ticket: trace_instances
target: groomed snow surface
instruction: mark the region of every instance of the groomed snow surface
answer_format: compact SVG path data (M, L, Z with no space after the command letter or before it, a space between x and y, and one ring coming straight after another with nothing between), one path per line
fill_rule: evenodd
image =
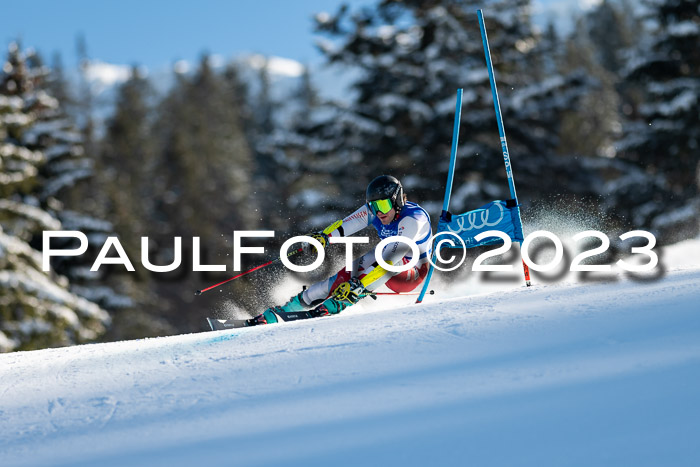
M447 298L439 293L420 305L411 305L408 297L385 298L334 317L253 328L0 355L0 465L31 465L305 465L531 465L700 466L700 242L695 239L667 250L663 257L667 271L659 280L641 281L623 275L607 281L539 283L530 288L507 283L486 294Z

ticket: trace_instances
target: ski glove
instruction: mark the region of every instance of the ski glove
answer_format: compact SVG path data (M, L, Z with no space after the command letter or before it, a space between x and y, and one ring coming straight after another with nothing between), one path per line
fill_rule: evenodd
M323 246L324 250L328 243L329 236L322 232L318 232L306 235L313 238L319 242ZM304 250L307 252L316 252L316 247L309 243L305 243Z
M329 235L334 231L338 229L342 226L343 222L342 220L338 220L321 231L313 233L307 235L319 241L324 249L328 243ZM316 252L316 248L311 245L307 243L304 247L305 252L311 251Z

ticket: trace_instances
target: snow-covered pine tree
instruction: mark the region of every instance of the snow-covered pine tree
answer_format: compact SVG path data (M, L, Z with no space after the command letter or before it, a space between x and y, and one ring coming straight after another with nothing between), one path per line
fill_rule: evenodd
M113 225L103 219L104 213L96 213L94 198L88 193L86 185L95 175L94 160L85 153L84 136L67 113L62 103L50 93L57 89L62 96L69 97L67 92L60 83L60 76L52 77L53 71L46 67L37 53L29 50L26 59L34 84L36 95L43 96L43 103L34 107L35 123L22 134L22 145L32 150L41 151L46 160L39 170L40 183L32 194L37 198L40 207L61 221L64 229L81 231L87 235L91 251L99 251L107 236L114 234ZM57 258L52 265L56 272L67 277L70 282L71 291L98 304L110 312L131 305L131 300L122 293L118 293L102 282L99 274L89 271L89 257L84 259L73 257ZM54 240L56 247L67 247L71 240ZM40 237L31 244L36 248L41 248Z
M305 66L298 85L294 90L290 97L295 106L293 119L307 125L311 122L311 118L314 112L320 104L320 99L318 91L312 81L311 71L308 66Z
M160 151L157 163L159 170L154 181L161 193L157 215L165 216L171 226L184 236L191 236L193 232L218 236L224 231L228 236L233 229L250 228L259 221L260 214L251 211L246 204L250 191L250 176L253 164L251 154L237 107L232 106L231 89L211 66L208 57L204 56L195 74L191 77L181 76L157 109L154 134Z
M229 264L230 239L233 230L253 230L265 215L266 206L251 203L251 182L254 164L251 149L248 143L234 93L235 88L212 67L208 57L204 56L193 75L177 74L177 81L156 109L156 116L152 132L157 147L156 162L157 171L152 174L154 209L151 214L161 228L149 237L167 247L173 244L173 237L178 236L188 239L197 236L201 238L202 250L218 254L207 259L205 252L202 261ZM173 324L183 331L195 329L203 325L209 297L205 296L198 300L199 305L195 311L188 304L199 284L192 284L188 287L173 283L159 283L161 313Z
M534 26L531 15L532 6L530 0L507 0L490 3L484 10L501 102L508 141L521 199L526 202L554 196L567 198L573 195L589 197L595 194L593 187L598 180L597 176L581 164L578 153L566 150L565 124L567 115L582 111L588 97L601 87L601 82L580 65L562 66L563 46L553 27L541 34Z
M296 84L276 109L271 131L263 132L258 128L252 134L251 140L256 151L256 179L254 197L257 202L261 202L268 208L270 215L265 218L265 225L286 232L303 230L309 227L298 221L308 214L302 205L309 205L307 195L312 197L330 181L325 174L314 167L318 159L311 159L310 151L315 150L307 145L313 144L313 137L306 138L318 123L316 112L321 105L320 99L311 79L311 71L305 66L303 72Z
M108 313L94 303L71 292L68 279L55 273L42 271L41 254L33 245L41 244L42 231L63 229L57 214L62 205L55 197L67 180L79 177L82 169L71 162L49 168L49 160L74 153L74 139L62 124L51 124L41 118L57 108L58 102L39 86L45 70L41 67L33 69L27 65L26 57L17 44L12 43L0 77L0 213L0 351L24 350L67 345L94 340L102 334L110 320ZM53 145L40 140L47 133L61 139Z
M174 258L172 224L158 209L168 190L162 180L162 169L157 148L157 142L152 133L156 98L155 90L139 66L133 66L129 78L118 88L114 113L107 119L104 137L99 141L100 151L96 163L97 173L90 191L99 211L109 216L124 248L132 257L141 251L141 237L149 236L149 259L154 264L169 264ZM112 285L132 298L134 306L113 314L113 323L105 338L112 340L132 339L176 334L176 328L160 316L163 309L171 308L169 302L158 295L161 291L156 280L140 263L135 262L135 273L125 273L121 270L114 271L105 278L105 283Z
M618 4L606 0L577 19L573 30L567 36L565 50L559 66L564 69L582 69L589 76L596 80L597 86L591 88L582 100L581 105L566 112L563 117L564 137L560 146L560 152L585 156L602 156L610 158L615 156L614 142L619 138L621 130L621 104L618 90L619 84L619 61L624 51L633 43L633 35L629 33L631 21Z
M439 212L449 157L456 88L465 88L461 137L452 207L455 211L471 209L493 199L508 197L508 193L476 10L483 2L438 0L424 1L384 0L353 13L344 6L335 14L317 14L317 30L331 38L319 44L330 65L342 65L357 73L350 102L321 106L313 123L297 127L295 132L277 135L274 146L279 159L309 180L305 196L291 196L290 200L300 199L306 211L322 202L329 214L322 219L314 211L308 222L318 224L344 213L362 201L362 186L379 173L391 173L403 179L408 193L434 212ZM576 100L586 91L586 76L570 74L542 77L534 65L540 37L531 25L529 0L503 0L486 4L485 13L509 141L519 188L529 201L554 190L565 191L573 188L561 180L581 180L572 187L589 192L591 184L574 160L563 164L554 157L562 112L575 106Z
M265 206L264 225L275 230L286 230L289 225L289 216L285 209L285 203L280 201L285 199L284 188L286 175L271 152L266 150L264 144L279 127L279 104L272 95L272 79L270 71L270 62L268 58L260 55L255 55L249 59L251 65L255 72L249 76L250 84L244 91L232 94L247 100L248 114L244 120L248 141L253 152L254 164L251 198L256 205ZM241 81L241 76L237 73L226 78L234 90L242 87L234 83Z
M559 153L576 155L579 163L597 175L597 183L592 184L598 203L598 209L609 220L614 221L606 228L613 229L647 228L646 219L631 214L640 211L639 207L646 203L645 197L652 192L660 193L664 191L663 185L658 178L646 173L638 167L617 157L617 143L622 133L622 115L626 107L621 98L625 86L619 75L621 63L629 47L638 45L636 41L640 34L641 24L635 17L626 0L606 0L577 19L574 28L567 36L565 49L559 65L564 70L581 69L598 84L587 91L577 107L567 110L562 116L562 132Z
M604 0L581 18L579 26L586 30L586 38L578 37L594 45L593 49L597 63L609 72L617 76L625 65L625 51L639 43L643 31L641 22L635 12L636 7L631 0Z
M644 203L632 214L639 225L649 225L656 231L662 233L663 240L667 242L698 234L699 225L698 178L700 174L700 52L700 0L651 0L646 2L648 9L646 20L649 27L648 40L630 56L624 76L624 83L628 90L626 105L631 106L630 117L624 126L624 135L618 144L619 156L638 165L641 169L660 180L672 194L668 196L664 190L647 190L644 194Z
M154 210L154 177L157 173L155 154L155 146L151 133L155 92L138 67L134 66L127 81L120 86L117 93L115 111L106 123L105 135L101 141L101 151L98 159L100 187L95 194L102 209L109 214L117 230L123 237L124 245L128 245L136 252L140 247L140 237L147 234L147 230L156 230L167 227L158 225L158 219L151 215Z
M46 80L46 86L50 95L54 97L59 101L62 108L65 109L67 114L72 115L69 109L75 106L75 100L71 92L69 83L64 68L62 57L58 52L53 54L50 66L51 71Z

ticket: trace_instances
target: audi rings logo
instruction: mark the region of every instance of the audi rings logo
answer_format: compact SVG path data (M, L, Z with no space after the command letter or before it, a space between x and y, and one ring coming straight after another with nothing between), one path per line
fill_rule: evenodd
M499 225L503 219L505 214L505 211L501 203L496 203L499 213L498 220L490 221L490 217L491 209L481 211L481 212L474 211L462 216L456 218L452 224L456 224L458 228L454 229L449 225L447 225L447 229L451 232L457 234L475 229L482 229L485 227L493 227Z

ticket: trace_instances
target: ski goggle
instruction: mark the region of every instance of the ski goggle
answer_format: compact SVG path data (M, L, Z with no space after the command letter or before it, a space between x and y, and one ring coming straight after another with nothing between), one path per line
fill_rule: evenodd
M386 214L390 211L393 207L392 203L390 199L382 199L380 200L376 200L368 202L370 209L375 216L379 212Z

